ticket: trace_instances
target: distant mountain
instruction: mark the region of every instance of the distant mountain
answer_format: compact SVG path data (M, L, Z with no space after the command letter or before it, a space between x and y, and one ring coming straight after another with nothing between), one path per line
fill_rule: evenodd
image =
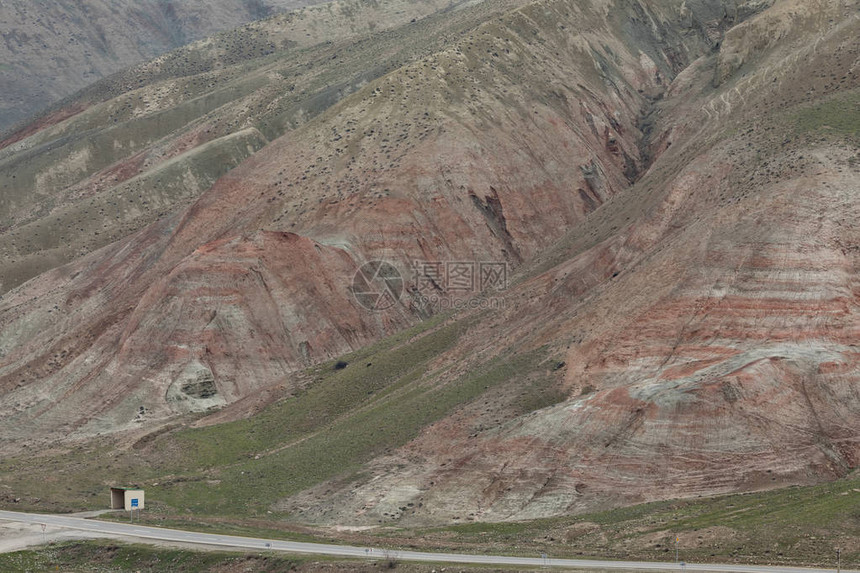
M0 5L0 114L0 132L44 108L105 76L188 43L280 11L317 3L322 0L1 0Z

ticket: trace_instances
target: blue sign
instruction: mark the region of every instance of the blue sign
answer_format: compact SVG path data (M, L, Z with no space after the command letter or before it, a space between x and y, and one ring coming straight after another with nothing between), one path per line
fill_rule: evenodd
M131 506L132 508L136 508L139 507L139 501L137 498L133 498L132 500L131 498Z

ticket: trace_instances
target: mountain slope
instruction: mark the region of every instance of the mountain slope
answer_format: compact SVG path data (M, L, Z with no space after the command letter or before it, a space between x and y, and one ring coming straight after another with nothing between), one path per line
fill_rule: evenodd
M155 494L176 508L207 512L287 512L295 518L330 523L423 522L524 519L647 500L811 482L844 475L857 465L860 410L857 371L857 162L858 6L835 1L721 3L542 0L528 3L488 2L427 17L424 30L458 29L456 37L363 84L250 156L188 207L7 293L0 304L0 405L8 449L125 430L137 440L134 470L160 484ZM388 259L406 271L414 261L506 261L516 273L509 290L493 294L494 309L461 312L440 323L422 322L429 311L412 290L384 313L364 310L349 290L355 269L372 259ZM187 413L231 403L194 430L162 425ZM355 350L344 370L304 369ZM362 347L413 324L419 328L367 350ZM283 399L249 421L229 422ZM467 295L439 291L449 302Z
M845 475L858 464L857 273L858 229L848 222L856 216L857 150L857 18L837 3L823 3L790 13L766 12L744 26L749 30L781 28L796 41L770 46L748 57L755 62L728 79L720 73L722 54L701 61L671 87L655 140L673 144L636 186L616 196L589 220L592 232L609 236L593 246L586 230L571 233L571 246L556 255L565 261L508 294L504 310L470 335L474 345L460 349L465 356L548 345L559 350L566 365L563 385L570 399L530 414L501 421L492 393L428 430L398 453L370 464L357 482L327 483L280 506L308 518L332 523L471 518L482 520L524 519L647 500L761 488ZM734 41L763 43L741 34L724 42L723 49L735 50ZM706 87L720 77L718 92Z
M19 414L60 406L75 426L97 414L94 396L108 384L114 397L104 405L132 425L140 405L160 417L170 414L172 406L163 400L168 389L192 363L203 376L214 376L231 400L279 379L295 369L352 350L421 318L421 313L406 299L387 318L361 311L346 288L355 268L367 259L506 260L515 265L549 245L569 227L583 221L589 210L629 183L629 171L639 160L637 120L648 100L637 91L658 80L637 69L646 56L626 54L627 69L615 68L611 84L598 74L585 36L562 31L556 23L615 25L597 12L584 12L561 5L545 10L537 5L507 13L510 3L495 2L440 16L439 23L446 28L480 22L456 44L376 80L260 151L202 196L181 216L170 216L70 268L47 275L8 297L5 332L3 381L30 396L38 386L56 397L39 406L10 394L4 397L24 405ZM348 273L340 269L316 289L336 297L330 304L313 297L300 303L286 294L298 289L293 281L320 281L309 270L328 274L314 253L345 257ZM310 258L290 274L258 265L270 248L294 250L301 246ZM18 305L19 296L56 280L72 282L36 303L49 313ZM494 193L502 195L504 224L488 225L487 213L475 204L489 204ZM46 365L44 352L64 357L52 370L20 378L34 360ZM100 292L98 308L85 309L70 292ZM55 306L74 321L76 333L72 334L55 318ZM252 330L267 334L250 354L245 343ZM93 282L125 276L107 291ZM562 48L569 65L548 56ZM175 327L176 307L190 314ZM628 52L621 40L614 40L617 57ZM261 303L280 310L259 315ZM692 36L693 45L705 46L705 40ZM500 24L491 17L508 13ZM251 281L237 291L237 280ZM61 420L54 412L42 419ZM687 47L675 39L680 54ZM532 39L542 31L551 36Z
M349 0L278 16L199 42L95 84L69 104L27 126L0 143L0 292L6 291L39 274L120 239L190 203L223 174L271 140L302 124L367 82L411 59L427 53L474 24L481 11L475 8L456 18L424 18L457 5L447 1L386 0L378 3Z

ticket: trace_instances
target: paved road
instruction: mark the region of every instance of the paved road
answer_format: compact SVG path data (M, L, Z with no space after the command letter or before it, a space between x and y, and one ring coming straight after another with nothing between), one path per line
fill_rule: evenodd
M203 533L145 526L129 523L99 521L63 515L50 515L0 511L0 520L38 524L117 536L177 543L218 546L234 550L274 551L335 556L349 558L370 558L377 559L392 557L400 560L445 563L479 564L502 566L539 567L546 566L587 569L682 571L682 567L675 563L567 559L516 557L511 556L479 555L406 551L386 551L380 548L374 548L285 541ZM835 569L825 569L717 564L687 564L684 569L689 572L726 573L830 573ZM860 571L842 569L843 573L860 573Z

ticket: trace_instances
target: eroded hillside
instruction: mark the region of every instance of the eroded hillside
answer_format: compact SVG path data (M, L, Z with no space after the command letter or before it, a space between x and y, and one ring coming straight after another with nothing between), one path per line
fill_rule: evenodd
M0 292L4 292L37 275L118 240L190 204L217 179L273 139L311 119L343 97L408 60L426 54L481 21L480 7L458 17L423 18L458 4L445 1L388 0L378 3L347 0L285 14L207 39L97 83L61 108L39 119L0 142ZM384 31L408 23L409 27Z
M132 233L8 292L0 303L0 405L8 450L126 430L135 438L133 462L99 458L113 473L145 480L166 505L204 512L274 512L307 521L363 524L525 519L650 500L820 481L847 474L858 462L857 296L858 14L856 2L589 1L543 0L536 2L487 2L431 15L368 40L362 37L303 53L310 70L296 80L323 87L327 70L364 70L371 54L381 71L356 81L308 115L306 99L287 106L279 124L258 113L227 123L230 141L259 137L259 147L185 209L177 202ZM388 259L408 272L413 261L507 261L515 275L507 291L493 293L494 308L433 318L411 290L383 313L361 308L349 288L355 269L372 259ZM304 60L274 58L200 72L233 74L237 83ZM192 429L182 428L185 413L225 406ZM49 132L39 131L13 144L20 154ZM84 112L44 129L61 131L87 117ZM317 365L353 351L344 369ZM81 495L100 486L90 477L81 482ZM98 104L116 110L129 94ZM366 346L417 323L415 331Z

